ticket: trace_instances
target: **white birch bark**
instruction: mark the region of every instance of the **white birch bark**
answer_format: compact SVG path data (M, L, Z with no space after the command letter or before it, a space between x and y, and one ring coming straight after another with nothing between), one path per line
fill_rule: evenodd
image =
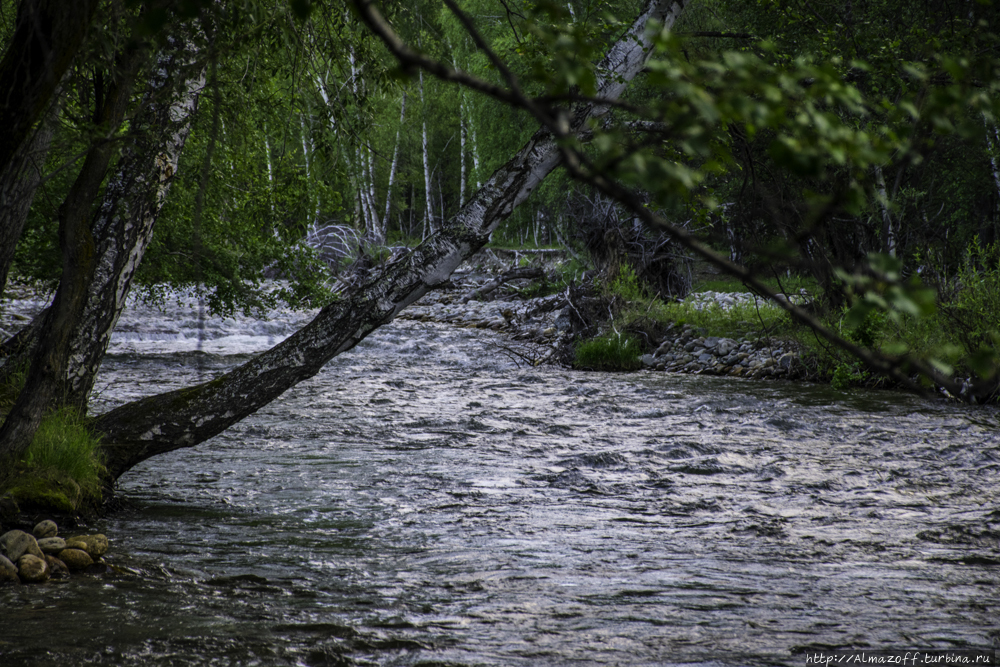
M480 162L477 137L471 104L467 104L466 108L467 112L467 120L471 146L472 162L472 175L475 179L476 187L477 190L482 187L480 179Z
M988 123L984 115L984 123L986 126L986 138L989 156L995 185L997 189L998 207L1000 207L1000 152L998 152L998 146L1000 146L1000 131L996 125Z
M422 155L424 172L425 192L425 209L424 213L425 219L425 229L424 236L426 237L428 229L431 234L435 231L433 217L431 174L429 162L429 153L427 129L426 112L423 77L423 71L421 70L418 76L420 98L423 118L422 123Z
M383 218L384 222L384 235L388 235L388 229L390 217L393 189L397 172L400 149L401 138L401 130L404 124L405 120L407 96L405 91L403 91L401 101L400 119L396 134L395 145L388 181L386 195L385 213Z
M891 256L896 257L896 236L889 204L888 194L881 166L877 165L874 168L876 180L876 185L882 217L882 235L885 251Z
M459 206L465 205L466 181L466 147L467 133L464 109L464 92L463 90L462 100L460 104L459 114L460 128L460 187Z

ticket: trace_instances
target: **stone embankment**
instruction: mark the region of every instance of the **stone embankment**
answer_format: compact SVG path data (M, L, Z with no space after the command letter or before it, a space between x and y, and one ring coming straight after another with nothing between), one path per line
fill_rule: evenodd
M490 278L482 276L460 275L453 278L454 289L431 292L401 314L400 319L445 323L460 327L486 329L502 333L513 339L553 350L566 341L573 329L573 305L564 293L529 300L508 293L499 295L492 302L469 299L470 295ZM812 379L813 374L801 357L801 351L788 342L766 337L744 337L739 339L707 337L690 325L673 325L660 339L651 341L656 351L641 358L644 367L650 370L754 378ZM741 305L770 307L752 294L701 292L688 297L697 310L716 306L725 309ZM554 357L543 352L535 355L535 359L545 360ZM800 303L807 300L806 295L794 295L791 299Z
M106 572L110 567L102 560L109 547L107 537L102 534L83 535L65 538L59 537L57 524L49 519L38 523L30 534L20 530L12 530L0 535L0 583L40 583L53 578L65 578L76 572L99 574Z
M761 378L810 379L811 374L800 356L800 351L794 348L787 342L765 338L754 338L746 337L738 339L700 336L698 331L689 325L672 327L653 354L643 355L642 362L645 367L653 370L738 377Z
M693 326L672 326L660 342L655 352L642 357L643 366L654 370L754 378L814 379L814 374L803 360L800 349L791 342L759 336L748 336L737 339L702 336ZM717 307L725 310L738 307L774 308L765 301L752 293L728 293L707 291L689 295L688 300L696 311ZM804 292L784 298L801 305L809 301Z

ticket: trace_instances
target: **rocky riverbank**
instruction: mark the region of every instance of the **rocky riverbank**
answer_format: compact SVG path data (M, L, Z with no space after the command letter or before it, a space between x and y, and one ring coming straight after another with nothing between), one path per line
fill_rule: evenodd
M469 298L492 280L491 276L471 273L453 275L451 289L433 291L401 314L401 319L443 323L461 327L492 330L533 347L531 351L521 351L526 360L536 363L559 359L558 350L567 343L579 321L579 310L583 307L567 292L536 298L524 298L515 291L495 291L489 301ZM654 352L641 356L642 366L648 370L767 379L814 380L818 376L800 348L790 341L750 336L736 339L707 336L691 325L671 325L658 337L647 342ZM753 294L702 292L689 297L697 310L717 306L724 309L761 302ZM806 295L793 295L792 299L800 302L806 300Z
M68 578L73 573L102 574L110 569L103 559L109 548L108 538L102 534L81 535L65 538L59 537L57 524L49 519L37 523L30 534L20 530L11 530L0 535L0 583L40 583L53 579Z

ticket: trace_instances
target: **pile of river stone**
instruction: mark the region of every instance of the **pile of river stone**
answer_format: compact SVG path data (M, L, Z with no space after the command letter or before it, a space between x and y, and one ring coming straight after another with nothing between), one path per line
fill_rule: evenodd
M58 528L54 521L46 520L35 525L32 535L20 530L11 530L0 536L0 582L40 583L52 578L69 577L71 572L104 572L107 568L102 559L108 549L108 538L102 534L76 536L64 539L58 536Z

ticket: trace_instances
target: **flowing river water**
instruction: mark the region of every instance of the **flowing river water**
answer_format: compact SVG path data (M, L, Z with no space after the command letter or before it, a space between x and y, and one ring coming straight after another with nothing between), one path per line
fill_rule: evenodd
M809 651L829 648L999 648L1000 638L1000 421L997 410L930 401L895 392L842 392L808 384L756 382L659 373L603 374L516 366L487 331L396 321L249 419L200 447L151 459L120 480L129 507L90 527L109 534L116 573L42 585L0 588L0 665L804 665ZM271 321L199 319L195 308L170 305L165 312L136 308L122 320L98 384L97 409L214 376L292 332L305 316L278 312Z

